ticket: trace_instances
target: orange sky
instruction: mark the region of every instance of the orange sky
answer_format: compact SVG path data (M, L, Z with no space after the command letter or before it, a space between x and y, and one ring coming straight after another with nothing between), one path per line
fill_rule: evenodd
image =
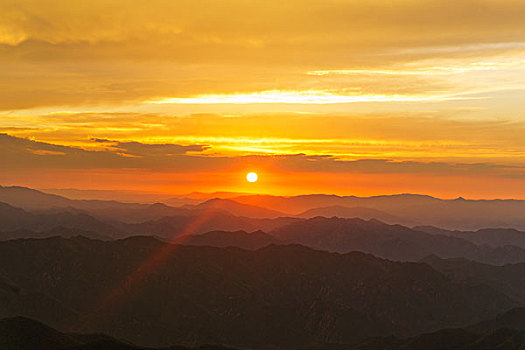
M14 184L42 188L108 189L177 193L226 190L282 194L327 193L366 195L386 193L414 192L446 197L497 198L525 198L525 2L516 0L486 0L445 2L434 0L372 1L308 0L282 2L227 0L216 1L156 0L141 3L121 0L65 1L5 0L0 3L0 151L0 185ZM261 181L250 185L244 180L247 171L258 171Z

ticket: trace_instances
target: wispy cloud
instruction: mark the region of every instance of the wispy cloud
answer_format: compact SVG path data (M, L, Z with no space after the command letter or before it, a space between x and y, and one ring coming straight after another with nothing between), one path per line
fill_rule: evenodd
M387 95L377 94L373 95L363 94L339 94L335 92L321 91L287 91L271 90L251 93L199 95L187 97L181 97L163 98L147 101L144 103L161 104L342 104L355 103L378 102L408 102L441 101L460 99L460 97L445 95L399 95L395 94Z

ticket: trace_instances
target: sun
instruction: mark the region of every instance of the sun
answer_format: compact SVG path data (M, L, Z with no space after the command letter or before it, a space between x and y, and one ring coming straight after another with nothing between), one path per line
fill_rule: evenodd
M258 176L257 173L253 172L251 172L246 175L246 177L247 181L252 183L257 181L258 180Z

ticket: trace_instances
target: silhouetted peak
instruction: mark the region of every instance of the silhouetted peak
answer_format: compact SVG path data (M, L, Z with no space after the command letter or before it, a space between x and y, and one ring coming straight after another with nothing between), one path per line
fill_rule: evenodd
M135 245L133 244L166 244L157 238L153 236L147 236L141 235L139 236L132 236L122 239L116 241L116 242Z
M163 203L154 203L149 206L149 208L156 209L167 209L171 208L171 207Z

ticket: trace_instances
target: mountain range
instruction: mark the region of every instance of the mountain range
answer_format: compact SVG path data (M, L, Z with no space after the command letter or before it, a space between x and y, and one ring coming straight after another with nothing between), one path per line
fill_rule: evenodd
M68 332L104 333L143 346L165 346L176 344L191 346L209 343L224 344L237 347L259 347L271 344L285 348L330 343L353 343L369 337L388 334L408 336L445 327L460 326L489 318L520 304L504 294L488 286L474 287L452 281L426 264L393 262L362 253L339 254L317 251L296 245L282 246L272 245L253 251L230 248L196 247L167 244L152 238L139 237L107 242L80 238L58 238L18 240L0 242L0 272L9 283L4 289L12 298L2 298L1 317L24 316L38 319ZM45 308L15 308L11 301L22 295L28 298L35 293L55 302L52 316L46 315ZM32 304L41 306L41 301Z
M242 195L234 196L230 193L216 193L214 197L201 195L195 198L202 198L204 203L196 204L194 197L185 205L174 207L160 203L126 203L114 201L72 199L23 187L0 187L0 201L29 211L72 208L84 211L99 219L120 221L128 223L138 223L150 220L156 220L166 216L186 215L193 211L211 210L226 211L233 215L257 218L274 218L283 216L309 218L317 216L350 218L359 217L366 219L374 218L392 224L401 224L407 226L433 226L449 230L473 231L489 228L506 228L520 230L525 230L525 200L471 200L462 198L450 199L440 199L425 195L406 194L365 197L328 195L321 194L286 197L266 195ZM176 201L179 205L185 201Z

